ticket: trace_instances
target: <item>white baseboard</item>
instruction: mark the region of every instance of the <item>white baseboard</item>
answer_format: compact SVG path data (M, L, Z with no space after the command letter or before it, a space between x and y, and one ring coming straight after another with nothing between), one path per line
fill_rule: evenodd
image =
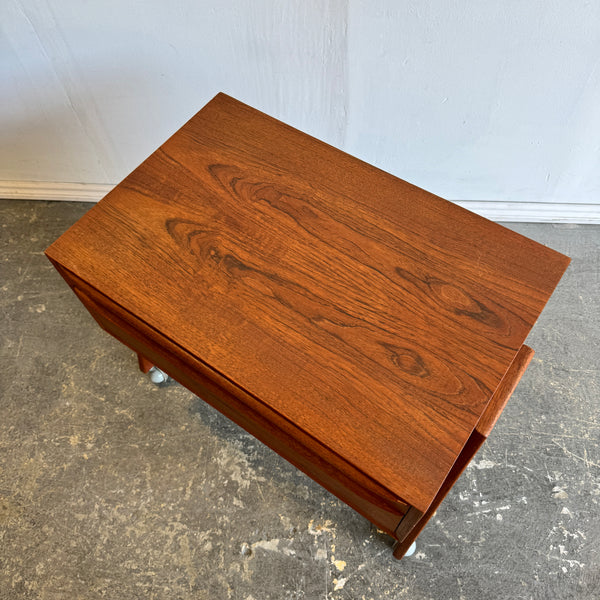
M456 204L496 222L538 222L561 223L600 224L600 203L523 202L479 201L462 201L456 200ZM53 182L10 181L0 180L0 198L6 199L97 202L113 188L114 184L69 183Z
M460 206L496 222L522 222L555 223L593 224L600 224L600 203L532 202L471 201L452 201Z
M113 188L115 184L104 184L57 182L27 181L14 181L0 180L0 198L7 199L34 200L61 201L73 201L96 202L103 198Z

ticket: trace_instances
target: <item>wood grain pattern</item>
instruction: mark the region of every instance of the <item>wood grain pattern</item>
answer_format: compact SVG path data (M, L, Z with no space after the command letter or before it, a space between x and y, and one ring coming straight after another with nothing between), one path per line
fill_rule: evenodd
M286 421L263 405L234 387L223 377L210 371L207 367L148 325L142 322L60 265L55 266L100 326L138 354L140 368L146 373L154 364L159 367L196 394L285 458L383 530L392 535L408 509L407 505L391 495L377 483L356 470L317 441L308 437L292 423Z
M216 377L225 378L240 397L248 398L301 431L319 451L324 448L398 500L424 513L430 506L567 265L568 258L366 164L221 94L203 109L48 250L49 257L183 349Z

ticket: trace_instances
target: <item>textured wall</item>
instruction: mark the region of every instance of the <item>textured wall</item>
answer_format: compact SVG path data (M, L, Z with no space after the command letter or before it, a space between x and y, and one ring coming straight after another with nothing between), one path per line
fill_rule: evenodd
M342 0L300 0L291 2L227 0L212 2L200 0L93 0L85 3L72 0L2 0L0 11L2 70L1 109L0 179L116 183L219 91L224 91L339 146L343 143L344 124L346 2Z
M292 0L286 1L126 0L3 0L0 6L0 180L101 183L116 183L220 89L404 178L451 199L571 202L598 202L600 187L600 4L579 0L477 3L431 1Z
M347 150L451 199L498 200L598 201L600 194L600 2L555 0L480 2L390 1L383 3L351 2L348 43L350 104L347 143Z

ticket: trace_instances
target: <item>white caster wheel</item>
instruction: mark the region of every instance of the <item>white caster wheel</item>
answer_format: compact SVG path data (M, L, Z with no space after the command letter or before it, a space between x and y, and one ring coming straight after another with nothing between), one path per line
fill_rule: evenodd
M159 384L164 383L168 381L169 377L166 373L157 367L152 366L148 373L151 381L155 384Z
M413 542L407 551L404 555L404 557L408 557L413 555L415 553L416 549L416 542Z

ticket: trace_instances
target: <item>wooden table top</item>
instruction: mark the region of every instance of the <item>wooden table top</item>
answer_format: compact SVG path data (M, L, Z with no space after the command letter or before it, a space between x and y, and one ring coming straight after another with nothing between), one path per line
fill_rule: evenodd
M265 115L220 93L54 244L47 254L235 384L291 421L400 498L422 511L426 510L568 264L569 258L403 181Z

